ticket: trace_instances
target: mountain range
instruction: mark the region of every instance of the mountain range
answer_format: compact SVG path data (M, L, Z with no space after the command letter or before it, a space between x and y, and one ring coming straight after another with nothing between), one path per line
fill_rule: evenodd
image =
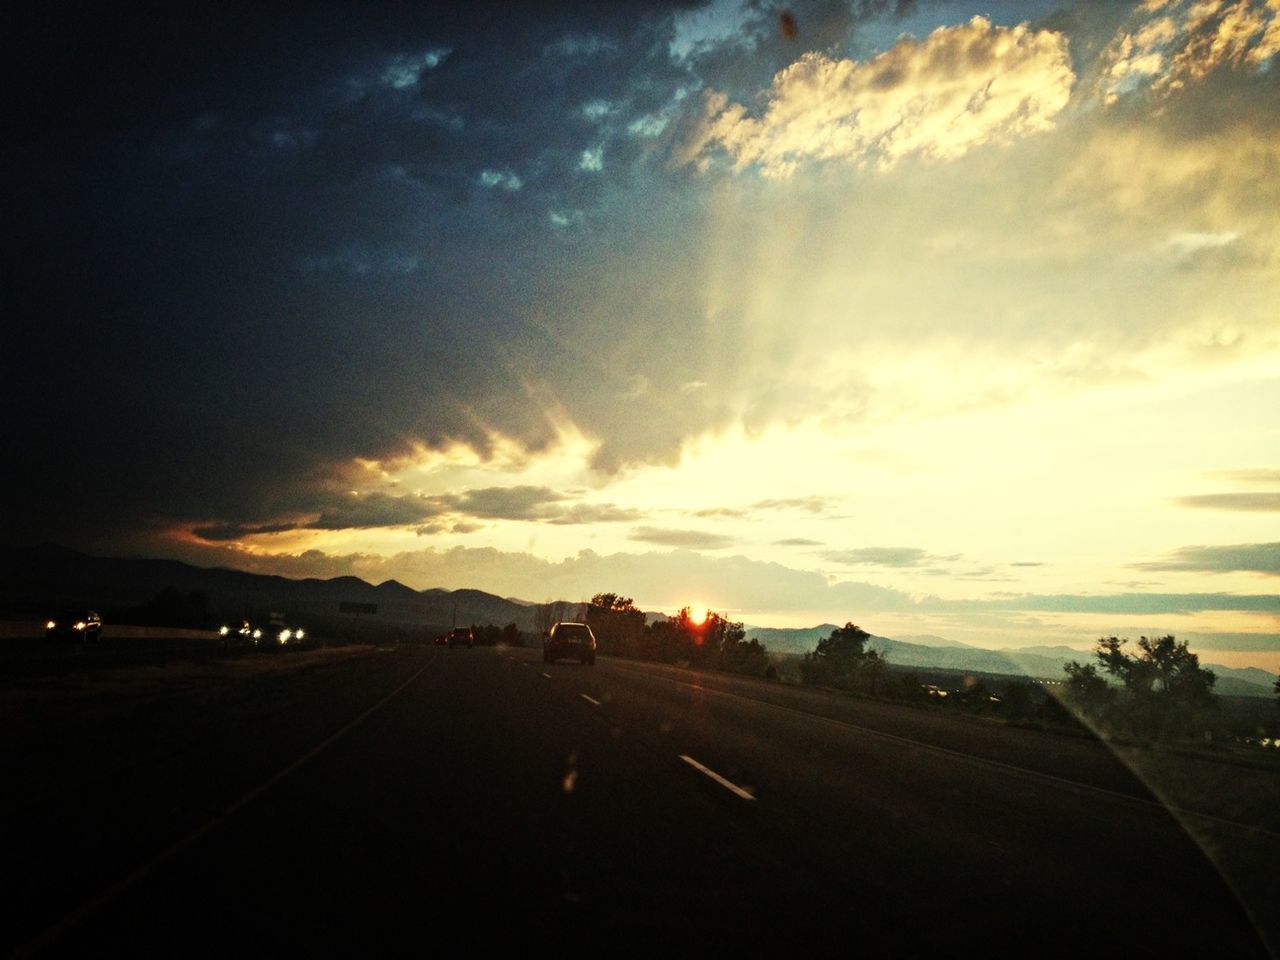
M872 635L866 647L882 654L895 666L944 669L980 673L1025 676L1046 679L1062 679L1064 664L1073 661L1084 663L1092 659L1090 652L1065 646L1032 646L1003 650L985 649L938 637L913 637L912 640L929 640L928 644ZM806 629L746 627L746 639L757 638L772 652L798 655L813 650L819 640L829 636L837 625L827 623ZM1258 668L1233 668L1205 663L1216 675L1215 689L1219 694L1270 697L1274 695L1275 675Z
M167 589L205 594L211 612L225 618L236 616L263 617L267 611L280 611L288 615L334 620L358 616L344 611L344 605L374 606L376 613L358 615L397 627L439 631L453 624L514 624L524 632L538 631L541 605L472 589L414 589L391 579L375 586L355 576L300 580L221 568L204 568L169 559L96 557L49 543L33 547L0 546L0 619L41 619L52 609L79 604L105 612L140 607ZM1065 662L1089 660L1089 652L1062 646L1035 646L1006 650L983 649L932 635L891 638L872 635L869 647L885 655L893 665L1061 679ZM757 638L773 653L797 655L811 651L837 627L828 623L806 628L745 627L747 639ZM1205 663L1216 673L1218 693L1273 697L1275 676L1258 668L1231 668ZM580 617L580 602L558 602L558 616ZM650 622L662 615L646 614Z

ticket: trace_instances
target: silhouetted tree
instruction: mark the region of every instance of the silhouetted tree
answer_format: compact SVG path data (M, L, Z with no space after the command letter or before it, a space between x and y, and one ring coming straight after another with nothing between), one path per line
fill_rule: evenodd
M1116 692L1103 676L1099 674L1097 666L1093 664L1083 664L1073 661L1063 665L1066 676L1063 698L1069 708L1082 718L1096 723L1102 720L1106 710L1114 700Z
M1198 656L1189 651L1185 642L1178 642L1172 634L1161 637L1141 637L1138 642L1139 653L1133 656L1124 649L1128 641L1114 636L1099 638L1094 652L1099 666L1122 685L1125 696L1100 714L1115 729L1147 737L1164 737L1188 732L1199 712L1214 707L1215 699L1212 691L1216 678L1212 671L1200 667ZM1099 696L1094 678L1102 680L1097 671L1072 662L1066 666L1069 692L1074 681L1080 687L1090 686Z
M639 655L639 639L645 630L645 614L636 607L631 599L614 593L599 593L593 596L586 612L587 622L597 639L600 652L609 655L635 657Z
M1029 720L1035 715L1037 695L1031 683L1024 681L1014 681L1007 684L1004 689L1001 711L1008 720L1016 722Z
M817 684L876 693L884 688L887 678L887 663L879 653L865 648L870 636L866 631L848 621L844 627L835 629L828 637L820 640L812 653L806 654L800 666L802 680L808 684Z

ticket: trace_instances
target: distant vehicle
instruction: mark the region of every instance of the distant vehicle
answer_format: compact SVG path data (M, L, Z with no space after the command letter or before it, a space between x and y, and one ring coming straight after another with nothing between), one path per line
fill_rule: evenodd
M447 636L447 645L451 647L464 645L469 648L473 646L474 642L474 636L470 628L466 627L460 628L453 628Z
M575 658L588 665L594 665L597 646L596 638L587 624L572 622L560 622L555 624L544 638L544 662L550 663L560 658L567 657Z
M260 643L263 637L263 631L259 628L254 627L246 618L221 627L219 633L224 648L243 647L251 647Z
M45 622L45 639L71 639L81 641L98 641L101 637L102 622L100 616L92 610L77 609L61 612Z
M306 643L306 632L302 627L289 625L283 614L271 613L267 630L263 640L265 646L271 647L275 646L298 648Z
M434 641L435 645L447 646L449 641L450 635L449 633L444 633L436 636Z

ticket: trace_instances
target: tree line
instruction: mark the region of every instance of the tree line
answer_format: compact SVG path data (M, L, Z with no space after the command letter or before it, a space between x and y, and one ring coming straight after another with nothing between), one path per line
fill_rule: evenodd
M667 663L683 663L698 669L709 669L775 679L777 675L764 644L757 639L746 640L744 624L712 611L701 621L694 620L689 607L682 608L675 616L647 624L644 612L637 608L631 598L615 593L596 593L586 607L585 619L596 637L601 654Z
M1214 672L1200 666L1198 657L1172 635L1139 639L1133 651L1125 638L1103 637L1096 642L1093 663L1070 662L1064 666L1065 681L1051 696L1041 684L1031 680L965 677L960 689L948 690L922 682L916 672L892 668L886 655L869 647L870 633L850 621L821 640L798 663L801 683L901 701L930 702L998 716L1010 722L1034 725L1081 726L1102 734L1152 740L1198 735L1217 706ZM672 617L649 623L630 597L606 591L594 595L588 604L543 605L542 620L581 618L592 628L603 654L777 679L777 669L766 647L757 639L746 640L744 625L713 611L701 623L692 619L688 606ZM1277 709L1280 713L1280 679L1276 679Z

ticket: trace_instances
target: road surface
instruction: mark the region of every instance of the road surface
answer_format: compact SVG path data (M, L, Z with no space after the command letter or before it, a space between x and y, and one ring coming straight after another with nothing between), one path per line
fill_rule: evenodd
M327 954L475 951L492 946L645 953L661 950L804 949L910 956L957 950L1000 956L1084 954L1266 956L1258 931L1272 922L1255 900L1246 908L1178 819L1098 743L981 724L952 722L927 711L623 661L543 664L534 650L413 648L383 651L209 695L207 703L141 705L134 726L117 719L119 750L94 747L100 770L78 773L92 759L68 745L67 771L38 777L45 755L24 757L35 798L10 797L2 834L8 858L5 901L18 908L3 947L24 956L321 952ZM1277 835L1216 823L1262 862L1276 863ZM169 712L176 732L146 744Z

